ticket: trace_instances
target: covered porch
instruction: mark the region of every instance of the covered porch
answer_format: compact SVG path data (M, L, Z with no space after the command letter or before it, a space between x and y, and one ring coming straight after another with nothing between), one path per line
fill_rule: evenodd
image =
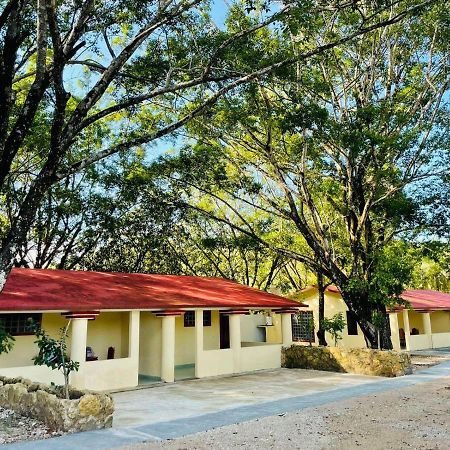
M389 313L391 332L391 337L394 349L399 350L403 349L408 351L449 347L450 345L450 311L441 310L435 311L424 311L408 309L404 309L401 311L394 311Z
M42 313L41 326L54 338L70 319L68 339L69 357L79 363L79 371L71 373L70 382L73 387L99 391L118 390L158 381L169 382L189 378L200 378L281 367L281 347L292 343L291 315L297 310L272 309L272 326L264 325L268 309L262 313L249 310L190 309L186 310L140 311L94 311L59 313ZM11 377L23 377L37 382L63 384L62 374L43 366L34 366L32 359L39 352L32 335L16 337L16 347L10 354L0 355L0 374Z
M260 329L265 317L260 314L250 314L248 310L222 310L196 309L184 311L141 312L140 356L139 375L142 381L160 379L168 383L183 378L199 378L265 369L279 368L281 364L281 346L292 344L291 317L292 311L273 310L273 333L261 333Z

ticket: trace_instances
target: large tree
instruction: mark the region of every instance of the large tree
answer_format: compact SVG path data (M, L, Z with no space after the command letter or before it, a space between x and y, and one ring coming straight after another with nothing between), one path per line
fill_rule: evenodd
M217 27L211 18L209 2L200 0L101 1L83 0L60 2L53 0L2 0L0 14L0 191L8 207L12 189L20 194L16 199L16 209L3 224L0 254L0 289L4 285L8 273L47 193L52 186L106 158L151 144L187 124L224 94L254 79L260 79L295 62L302 64L313 56L374 29L396 22L432 2L394 1L395 13L386 18L385 12L392 7L385 1L359 2L298 2L278 4L252 2L231 4L226 25ZM263 30L283 38L294 29L300 43L294 55L286 45L260 46L259 34ZM352 16L340 33L333 32L339 17L348 14ZM326 38L318 41L313 30L318 26L327 29Z
M247 89L241 101L224 98L208 116L208 121L198 121L189 128L202 142L187 152L221 176L212 188L172 162L172 179L188 187L192 206L259 239L274 250L321 270L326 277L338 286L349 309L354 312L369 345L375 348L379 345L374 316L380 330L382 348L392 348L386 307L396 302L410 278L413 260L408 253L408 247L395 238L403 232L418 225L418 204L411 192L419 185L436 183L449 173L445 144L448 133L449 58L448 5L438 4L396 25L377 30L319 56L305 65L298 65L282 79L268 83L255 83ZM298 233L308 250L300 245L280 245L260 235L246 220L248 210L258 210L273 216L273 227L280 233ZM195 204L195 200L207 195L213 200L208 206ZM230 199L239 200L246 213L231 207ZM397 8L395 4L386 15L395 17ZM322 30L316 39L321 40L328 30ZM296 29L292 41L296 49Z
M136 157L132 161L112 162L103 174L93 172L75 184L72 178L68 178L66 183L52 187L38 210L36 219L28 235L26 245L19 248L19 255L14 263L20 266L40 268L78 269L121 272L164 273L203 276L217 276L266 290L276 288L284 292L305 286L307 274L301 264L272 252L258 241L228 226L207 218L197 212L178 205L179 189L168 192L159 186L161 179L149 170L140 158ZM250 219L263 233L267 220L259 214Z

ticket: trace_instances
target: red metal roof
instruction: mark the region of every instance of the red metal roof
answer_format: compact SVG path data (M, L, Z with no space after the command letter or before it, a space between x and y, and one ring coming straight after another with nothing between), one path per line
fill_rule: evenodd
M443 310L450 310L450 294L442 292L430 290L405 290L402 295L403 299L408 301L411 305L414 310L424 311Z
M109 273L81 271L13 268L0 295L0 311L75 311L121 309L148 309L159 310L201 307L210 308L295 308L306 306L285 298L227 280L218 278L148 274Z
M430 290L405 290L401 297L408 302L414 310L421 311L450 310L450 294L438 291ZM339 289L333 285L326 287L326 291L333 293L340 293ZM305 293L318 287L317 286L309 286L301 291ZM400 306L394 309L402 309L404 306Z

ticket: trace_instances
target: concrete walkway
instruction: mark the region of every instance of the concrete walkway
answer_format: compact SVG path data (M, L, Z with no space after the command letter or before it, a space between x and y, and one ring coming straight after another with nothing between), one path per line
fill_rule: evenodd
M174 438L218 427L298 410L380 392L397 389L450 376L450 360L431 368L418 372L413 375L390 379L384 379L369 377L366 383L340 384L335 384L332 388L301 395L292 395L276 400L246 404L232 408L226 408L218 411L161 421L135 425L127 427L73 434L51 439L6 445L5 448L20 449L52 450L54 449L75 450L87 448L95 450L106 449L147 441ZM186 407L186 403L178 405L176 409L182 410ZM200 383L204 380L199 380L191 383ZM181 388L187 383L180 383ZM155 407L156 415L159 410ZM340 374L326 374L330 376ZM155 392L161 388L154 388Z
M166 422L208 414L244 406L266 403L275 400L318 393L335 389L380 381L380 377L371 377L349 374L297 369L279 369L275 370L260 371L236 376L220 377L186 381L179 383L158 385L152 388L118 393L113 394L115 404L114 427L128 427L160 422Z

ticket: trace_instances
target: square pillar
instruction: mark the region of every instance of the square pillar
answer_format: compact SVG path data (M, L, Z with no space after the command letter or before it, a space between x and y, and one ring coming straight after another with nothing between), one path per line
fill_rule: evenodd
M139 350L140 328L140 311L130 311L129 316L129 334L128 339L128 357L139 360Z
M88 318L71 318L71 337L70 356L71 360L79 363L79 370L70 374L70 384L77 389L84 389L85 385L85 377L84 370L86 363L87 330L88 322Z
M283 346L288 346L292 345L293 341L292 336L292 313L281 313L281 324L282 338L282 342Z
M196 310L195 313L195 377L199 379L202 375L203 349L204 351L204 340L203 317L203 310Z
M241 340L240 315L241 314L229 314L230 345L233 355L233 372L236 373L240 372Z
M429 348L433 348L432 336L431 319L430 314L431 313L427 312L422 314L422 318L423 322L424 332L427 337L429 345Z
M132 359L133 363L134 371L133 378L134 376L134 385L138 386L139 380L139 351L140 329L140 311L130 311L129 314L128 339L128 358Z
M175 316L173 315L162 316L162 328L161 371L161 379L166 382L174 382L175 374Z
M404 309L402 313L403 315L403 319L405 335L406 349L406 350L410 351L411 350L411 346L410 335L411 337L410 330L409 317L409 313L407 309Z
M394 350L400 351L401 349L399 331L398 317L398 313L394 312L390 313L389 314L389 318L391 334L391 340L393 347Z

